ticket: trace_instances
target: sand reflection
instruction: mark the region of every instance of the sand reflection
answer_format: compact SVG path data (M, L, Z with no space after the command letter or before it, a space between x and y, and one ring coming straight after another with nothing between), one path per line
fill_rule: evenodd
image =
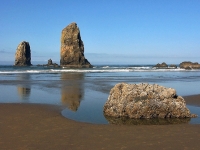
M80 105L81 100L83 96L83 84L84 74L80 73L65 73L61 74L62 85L61 90L61 101L63 105L67 106L67 108L73 111L77 111Z
M29 85L27 81L30 80L30 75L28 74L19 74L19 76L17 76L17 80L19 80L19 84L20 83L17 87L18 94L22 100L28 100L30 96L31 90L31 88L30 83Z

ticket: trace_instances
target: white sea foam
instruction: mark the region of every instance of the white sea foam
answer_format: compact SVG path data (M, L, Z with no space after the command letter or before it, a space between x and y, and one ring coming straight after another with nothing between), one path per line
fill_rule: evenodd
M87 73L92 72L92 73L99 72L128 72L131 70L127 69L113 69L109 70L99 69L64 69L62 70L52 70L52 72L59 72L57 73L62 72L81 72L86 73L89 72Z
M182 71L189 72L187 71L196 72L194 71L200 72L200 70L187 70L178 68L174 69L174 68L163 69L159 69L153 68L150 66L96 66L92 68L70 69L68 68L43 68L39 67L23 68L15 68L11 67L5 68L0 68L0 74L11 74L28 73L32 74L45 73L55 73L72 72L76 72L91 73L116 72L184 72Z
M28 70L25 72L30 73L40 73L42 71L40 70Z
M105 67L101 67L104 68L109 68L109 66L103 66Z

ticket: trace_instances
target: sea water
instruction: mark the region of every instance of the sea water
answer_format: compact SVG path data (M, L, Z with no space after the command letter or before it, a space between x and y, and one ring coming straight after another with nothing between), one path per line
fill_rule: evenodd
M78 69L58 68L38 66L23 67L5 66L0 66L0 103L35 103L59 105L67 108L62 111L62 115L68 118L79 121L86 122L104 124L115 122L119 122L123 123L127 122L130 124L151 124L152 120L150 121L143 120L138 123L138 120L125 121L123 120L114 121L104 117L103 112L103 106L107 99L111 88L116 84L121 82L132 83L144 83L157 84L176 89L178 95L184 96L189 95L200 94L199 86L200 84L200 70L186 70L178 68L176 69L169 68L165 69L157 69L153 67L153 65L96 65L92 68ZM197 113L200 117L199 111L199 107L188 106L192 113ZM191 123L200 123L199 119L195 118L187 121ZM153 120L157 124L162 124L164 120Z

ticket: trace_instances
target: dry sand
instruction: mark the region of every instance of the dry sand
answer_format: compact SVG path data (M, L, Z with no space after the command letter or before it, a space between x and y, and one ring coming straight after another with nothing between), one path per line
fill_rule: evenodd
M55 149L82 149L80 150L89 149L139 149L174 149L178 150L189 149L200 149L200 125L191 125L187 124L175 125L140 125L136 126L104 125L99 125L76 122L65 118L60 114L62 108L58 106L34 104L0 104L0 149ZM185 97L187 104L196 105L200 106L200 95Z

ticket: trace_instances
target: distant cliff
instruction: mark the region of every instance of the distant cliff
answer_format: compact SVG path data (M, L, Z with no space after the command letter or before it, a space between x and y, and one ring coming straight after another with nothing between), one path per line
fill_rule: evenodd
M87 68L92 67L92 66L89 61L85 58L84 53L84 45L82 39L81 41L80 31L76 23L72 23L62 30L61 40L61 44L60 57L61 57L60 61L60 65L62 66L78 68L86 67Z

